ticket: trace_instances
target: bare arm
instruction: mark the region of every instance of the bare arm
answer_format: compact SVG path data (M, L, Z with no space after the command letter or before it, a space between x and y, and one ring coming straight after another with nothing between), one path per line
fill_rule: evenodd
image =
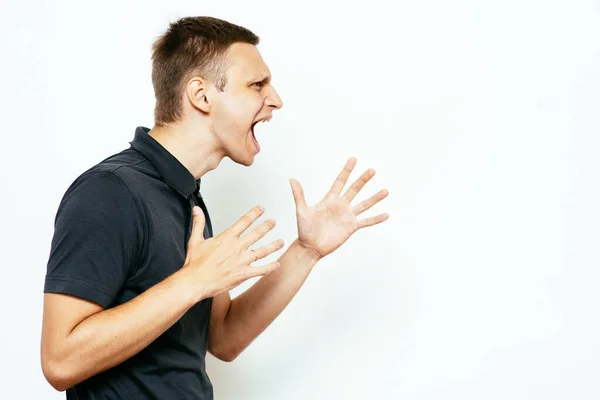
M41 348L42 369L47 380L58 390L65 390L86 379L118 364L138 353L169 328L190 308L200 300L226 292L249 278L266 274L278 268L277 262L261 267L251 267L250 263L255 259L247 248L263 236L271 228L266 224L257 227L242 239L238 238L263 212L256 207L233 226L218 236L205 240L202 235L205 219L199 207L194 207L194 221L184 266L178 271L133 299L116 307L104 310L98 304L69 295L50 293L45 293ZM280 248L284 243L277 241L258 249L262 259Z
M291 301L305 281L318 260L317 256L300 246L295 240L279 259L280 267L274 271L263 277L247 290L231 301L229 293L224 293L214 298L211 313L211 321L209 335L209 350L212 354L225 361L232 361L259 335L263 332Z
M233 360L278 316L296 294L317 262L340 247L351 236L360 229L384 222L389 217L387 213L358 220L358 216L389 195L387 190L383 190L354 206L350 204L363 187L376 174L373 169L366 170L341 196L342 190L356 163L356 158L350 158L334 182L330 190L320 202L313 206L307 206L302 187L298 181L291 179L290 183L295 201L299 236L282 256L279 260L281 265L279 269L263 277L249 289L232 301L227 293L218 296L212 307L211 327L209 334L209 346L225 360Z
M65 390L82 381L128 359L143 349L175 323L186 311L202 298L196 297L199 289L191 287L192 281L186 276L190 270L182 269L133 299L116 307L104 310L100 305L83 299L64 294L48 293L44 294L44 306L41 350L42 368L47 380L57 390Z

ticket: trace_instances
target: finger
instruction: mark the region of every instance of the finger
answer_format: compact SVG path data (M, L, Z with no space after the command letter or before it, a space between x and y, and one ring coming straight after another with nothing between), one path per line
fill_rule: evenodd
M258 267L254 266L252 267L248 267L246 271L247 271L246 279L248 279L259 276L268 274L274 271L278 268L280 267L280 262L276 261L266 265Z
M259 205L255 207L250 211L239 219L235 224L231 226L230 230L237 238L249 227L262 215L264 211L263 207Z
M385 188L374 195L367 199L363 201L354 207L353 208L353 212L355 216L357 216L371 208L374 205L388 196L389 192Z
M242 238L242 244L245 250L246 249L253 244L262 238L271 230L275 227L276 223L274 219L270 219L265 221Z
M348 189L342 197L345 200L350 203L356 196L359 192L365 185L375 174L375 169L370 168L359 177Z
M284 241L280 239L252 251L250 250L247 251L247 259L250 263L258 260L264 258L281 249L284 245ZM256 256L256 260L254 258L254 253Z
M290 180L290 184L292 189L294 200L297 208L307 207L306 206L306 202L302 186L301 186L300 182L295 179L291 178Z
M339 194L345 185L347 181L349 176L357 162L356 158L352 157L346 162L344 167L334 182L330 190L331 193Z
M190 235L190 239L194 238L197 240L204 240L203 234L205 226L205 217L203 212L199 206L194 206L192 210L192 214L193 218L192 223L192 231Z
M358 221L358 229L360 229L378 224L382 222L383 222L389 218L389 214L385 213L372 217L371 217L363 219Z

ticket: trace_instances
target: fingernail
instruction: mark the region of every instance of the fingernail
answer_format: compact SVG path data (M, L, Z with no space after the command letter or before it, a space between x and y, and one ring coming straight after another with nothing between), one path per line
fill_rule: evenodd
M193 210L193 215L197 215L200 214L200 207L196 206L194 206L192 212Z
M264 211L264 207L261 205L259 205L258 208L262 211Z

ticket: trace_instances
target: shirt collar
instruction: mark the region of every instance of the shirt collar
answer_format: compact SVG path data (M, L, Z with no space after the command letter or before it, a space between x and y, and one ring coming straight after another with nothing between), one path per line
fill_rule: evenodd
M135 131L134 139L131 143L131 147L138 151L149 160L165 182L167 184L181 195L186 198L196 191L200 189L200 179L196 180L187 168L156 140L147 133L151 130L142 126L138 126Z

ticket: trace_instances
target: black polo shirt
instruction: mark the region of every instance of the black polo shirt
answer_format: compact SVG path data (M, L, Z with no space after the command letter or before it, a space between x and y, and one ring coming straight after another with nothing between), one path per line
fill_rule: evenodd
M45 281L44 292L63 293L90 300L107 309L127 302L181 268L185 260L187 244L192 225L192 207L199 204L206 216L205 238L212 237L212 228L206 207L199 193L200 182L170 153L148 134L149 128L137 127L131 147L104 160L79 176L67 190L58 208ZM196 400L213 399L212 385L205 371L205 356L207 351L208 331L212 297L198 303L189 310L170 328L143 350L126 361L67 390L67 399L192 399Z

